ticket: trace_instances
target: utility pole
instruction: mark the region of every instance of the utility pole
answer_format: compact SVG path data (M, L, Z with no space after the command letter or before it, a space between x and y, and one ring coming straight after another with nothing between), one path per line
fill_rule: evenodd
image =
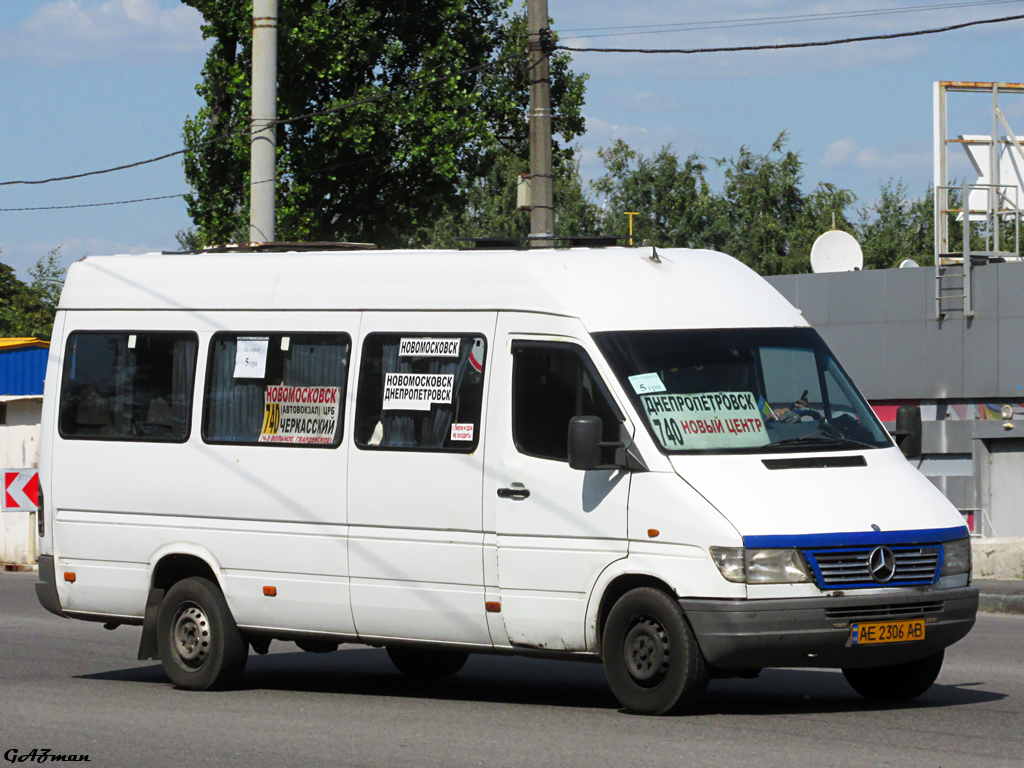
M551 111L550 102L550 69L547 49L550 43L549 17L547 0L528 0L528 35L530 94L529 127L530 131L530 171L531 223L530 232L531 244L535 247L550 247L554 231L552 173Z
M276 138L277 100L276 88L277 72L277 32L278 0L253 0L253 34L251 88L252 98L249 242L273 242L275 238Z

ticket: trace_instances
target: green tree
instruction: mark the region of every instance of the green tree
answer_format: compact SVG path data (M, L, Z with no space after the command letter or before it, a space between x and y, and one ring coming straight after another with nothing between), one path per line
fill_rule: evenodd
M52 327L65 272L59 261L60 246L58 246L39 259L28 271L33 280L29 285L18 279L11 266L0 263L0 337L33 337L48 340L52 332Z
M414 244L442 217L457 217L469 203L472 180L495 172L503 154L521 158L525 147L524 104L529 77L521 55L526 37L521 15L509 15L510 0L292 0L279 6L278 113L281 120L348 105L340 111L278 126L277 239L370 241L386 247ZM249 151L247 128L250 113L251 3L238 0L184 0L204 14L203 34L213 42L197 91L205 104L185 125L186 175L195 192L187 198L196 233L185 234L186 242L208 244L247 239ZM567 144L582 131L583 78L570 72L565 55L552 56L552 89L559 133ZM496 61L500 63L461 75L457 72ZM563 158L572 150L560 147L556 154Z
M932 261L934 246L934 193L930 184L924 197L915 199L909 197L904 182L890 180L882 185L878 199L862 209L857 230L864 254L865 268L892 268L909 257L922 264Z
M49 251L27 270L32 280L29 287L38 294L43 305L55 311L58 304L66 273L66 268L62 266L60 259L61 245Z
M606 232L623 235L628 232L628 221L624 215L627 210L639 213L633 221L634 242L647 241L656 245L680 247L714 247L718 245L714 223L719 207L705 178L706 166L695 153L681 162L669 144L650 157L645 157L619 138L610 148L602 148L598 152L606 171L593 185L595 190L604 200L604 228Z
M736 158L718 160L719 164L725 166L724 205L720 223L725 223L724 250L764 275L782 274L806 271L807 266L791 248L790 238L803 212L804 197L800 187L804 167L798 153L786 150L787 135L784 131L776 138L767 154L756 154L743 145Z
M527 240L530 230L530 212L517 210L517 184L519 176L528 172L528 162L509 153L499 153L493 156L489 165L479 176L468 181L461 191L458 206L447 208L416 240L431 248L460 248L476 238L495 238ZM599 211L586 192L577 160L564 158L555 164L553 184L555 211L555 234L562 237L598 234L600 229Z

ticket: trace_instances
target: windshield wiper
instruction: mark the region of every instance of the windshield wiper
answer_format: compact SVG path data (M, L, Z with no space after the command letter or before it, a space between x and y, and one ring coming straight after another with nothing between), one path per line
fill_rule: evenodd
M847 437L836 430L830 425L824 422L820 428L804 435L788 438L771 443L769 447L796 445L803 443L814 444L834 444L873 449L879 446Z

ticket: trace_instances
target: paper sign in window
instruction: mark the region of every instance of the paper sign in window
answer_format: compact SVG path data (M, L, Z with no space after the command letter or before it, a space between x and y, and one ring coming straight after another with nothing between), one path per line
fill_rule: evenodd
M264 419L259 439L260 443L323 444L333 444L340 411L340 387L297 387L281 385L266 387Z
M237 341L234 374L234 378L265 378L267 356L269 345L269 337L239 337Z
M708 392L692 394L649 394L641 396L641 402L657 437L668 450L700 450L757 447L767 445L770 441L756 398L749 392Z
M401 338L399 346L399 357L458 357L460 352L460 338Z
M454 374L431 374L385 373L382 410L409 410L428 411L434 403L448 404L452 402Z
M639 374L627 377L635 392L640 395L651 393L665 392L666 388L658 373L654 372Z
M453 423L451 426L450 437L451 441L472 441L474 436L474 424L470 423Z

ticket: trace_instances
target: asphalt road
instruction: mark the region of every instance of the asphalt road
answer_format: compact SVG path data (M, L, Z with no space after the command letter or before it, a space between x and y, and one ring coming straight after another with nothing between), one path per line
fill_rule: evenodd
M914 703L896 707L871 705L854 694L838 671L768 670L755 680L713 681L697 714L678 718L643 718L622 713L605 684L601 665L474 655L459 675L441 683L415 684L398 675L383 651L356 647L323 656L298 652L291 643L274 643L268 656L251 655L241 691L195 693L173 690L157 663L135 661L139 628L108 631L96 624L60 619L45 612L34 600L34 574L0 573L0 758L48 748L52 754L87 755L94 766L314 766L416 768L435 766L587 766L858 766L1022 766L1024 760L1024 617L984 614L970 636L949 651L938 684Z

